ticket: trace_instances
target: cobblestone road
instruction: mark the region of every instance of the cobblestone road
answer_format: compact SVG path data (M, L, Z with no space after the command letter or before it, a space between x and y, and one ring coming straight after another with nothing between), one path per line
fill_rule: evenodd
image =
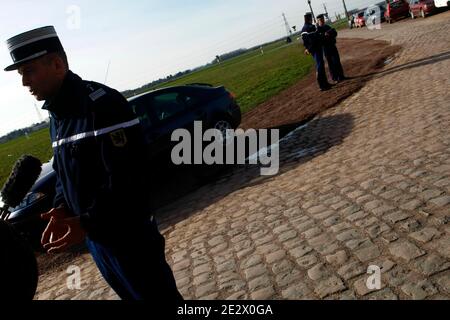
M362 37L388 40L404 48L393 61L361 90L334 108L318 116L307 126L293 133L281 143L281 173L275 177L263 178L258 176L259 170L240 168L220 181L202 188L158 212L162 230L167 238L167 257L174 271L179 289L186 299L420 299L449 298L450 290L450 129L450 11L424 19L408 20L384 26L381 30L349 30L341 33L341 37ZM118 299L98 273L89 255L84 254L72 263L82 268L82 290L68 290L66 284L67 274L63 268L41 276L36 299ZM368 265L381 266L381 290L368 290L366 283Z

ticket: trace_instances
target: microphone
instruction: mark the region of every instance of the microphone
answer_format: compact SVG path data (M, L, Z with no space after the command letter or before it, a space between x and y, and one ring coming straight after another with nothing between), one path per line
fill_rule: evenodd
M0 301L15 301L13 300L23 301L32 300L36 292L38 281L38 268L36 259L33 251L27 243L9 223L0 220Z
M1 191L2 199L4 203L4 207L0 209L0 301L9 300L32 300L35 294L38 282L38 271L37 262L32 249L22 236L16 231L12 225L5 221L9 215L8 208L13 208L19 205L36 181L41 172L41 161L33 156L24 155L16 161L16 162L9 177L5 183Z
M30 155L24 155L17 160L8 179L5 183L1 191L2 199L5 205L1 210L0 220L5 220L8 216L8 208L13 208L18 206L27 194L38 178L42 169L42 164L40 160Z

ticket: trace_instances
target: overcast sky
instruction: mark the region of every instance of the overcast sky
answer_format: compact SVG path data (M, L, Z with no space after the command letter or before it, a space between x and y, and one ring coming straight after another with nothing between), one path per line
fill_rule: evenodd
M34 103L40 109L42 103L36 101L21 84L21 80L17 72L3 72L4 67L12 63L5 41L14 35L36 28L48 25L54 25L68 56L70 68L84 79L97 81L111 86L121 91L134 88L168 75L204 64L213 60L216 55L228 52L236 49L249 47L282 37L286 31L281 15L285 13L290 25L302 26L303 15L307 10L307 0L131 0L127 1L111 0L70 0L10 1L0 0L0 136L15 129L21 128L40 121ZM313 8L316 14L323 12L324 2L330 15L343 12L342 0L312 0ZM370 0L346 0L348 9L370 4ZM40 111L43 117L48 117L44 111Z

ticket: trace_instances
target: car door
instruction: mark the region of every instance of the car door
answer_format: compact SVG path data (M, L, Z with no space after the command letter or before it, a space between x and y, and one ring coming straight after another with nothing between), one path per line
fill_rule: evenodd
M414 6L415 0L410 0L409 2L410 12L415 15L414 10Z
M152 148L152 152L158 154L165 152L170 151L175 143L171 141L171 134L177 129L186 129L192 132L194 125L194 121L199 118L192 106L193 102L191 97L188 97L181 89L176 88L152 94L149 104L150 106L149 112L152 113L151 117L155 122L152 127L150 137Z
M411 0L410 5L410 11L415 15L413 16L417 16L418 14L418 8L417 10L418 4L418 0Z
M151 93L132 99L129 104L133 111L139 119L142 130L146 141L150 145L153 134L154 127L153 125L156 121L154 114L150 111L151 103Z
M418 0L414 0L415 2L414 6L415 10L415 15L420 16L420 12L423 5L423 1Z

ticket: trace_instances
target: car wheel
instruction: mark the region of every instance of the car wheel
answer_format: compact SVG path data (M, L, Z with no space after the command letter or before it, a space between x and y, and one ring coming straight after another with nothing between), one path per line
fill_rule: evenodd
M227 136L227 130L232 130L233 128L230 121L227 119L222 119L214 122L214 124L213 128L219 130L222 134L223 138L226 138Z
M424 18L425 18L425 14L423 10L421 8L421 17Z
M410 12L410 17L413 19L415 19L414 13L411 11Z

